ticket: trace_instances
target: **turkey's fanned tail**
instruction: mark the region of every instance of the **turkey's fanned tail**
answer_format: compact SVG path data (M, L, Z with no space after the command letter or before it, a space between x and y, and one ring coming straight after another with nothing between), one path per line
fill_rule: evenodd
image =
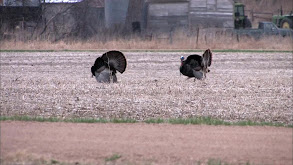
M203 61L204 67L211 66L212 60L212 53L210 49L208 49L204 52L203 57Z
M119 51L109 51L105 53L104 53L101 58L109 65L110 69L114 69L120 72L121 73L123 73L125 71L126 67L127 64L126 59L123 53Z

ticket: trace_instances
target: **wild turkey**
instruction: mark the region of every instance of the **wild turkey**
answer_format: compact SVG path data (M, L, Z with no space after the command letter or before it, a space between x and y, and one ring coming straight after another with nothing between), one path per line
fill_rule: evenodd
M207 49L202 56L196 54L188 56L186 60L185 61L183 56L181 56L181 61L180 72L184 75L190 77L188 78L194 77L197 79L201 79L206 78L206 73L210 71L207 67L211 66L212 58L212 52L209 50L211 49Z
M94 64L91 68L92 76L96 76L95 77L98 82L104 83L117 82L116 71L120 72L121 74L125 71L126 67L127 64L126 59L122 52L118 51L108 51L101 56L96 59Z

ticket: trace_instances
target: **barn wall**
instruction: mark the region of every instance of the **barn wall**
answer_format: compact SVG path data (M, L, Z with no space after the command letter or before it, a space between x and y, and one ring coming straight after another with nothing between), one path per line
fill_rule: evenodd
M62 3L58 4L54 3L50 4L47 4L43 5L43 9L44 13L43 14L44 23L48 24L47 25L47 30L48 32L61 33L70 33L76 22L74 17L72 13L72 9L74 5L75 4L70 4Z
M47 4L43 5L43 21L46 27L46 32L53 35L58 38L69 36L79 36L80 38L84 38L89 37L95 34L104 27L104 8L97 7L93 7L89 6L91 4L84 2L79 3L61 3Z
M126 21L127 29L132 30L133 28L133 23L136 22L139 24L139 28L142 28L143 26L143 19L144 21L143 14L144 0L129 0L129 4L127 14Z
M0 5L9 6L30 6L30 7L34 6L38 6L40 5L40 1L38 0L0 0Z
M234 28L233 9L233 4L234 3L229 0L190 0L189 17L191 26L197 26L206 28L207 27L228 28Z
M150 30L163 30L167 31L172 29L174 28L183 27L187 27L188 25L188 2L174 2L170 3L151 3L148 5L148 9L147 28Z
M123 25L124 27L126 20L127 14L129 2L129 0L106 0L105 3L105 26L108 28L110 28L114 26L118 26Z
M146 29L153 31L169 31L175 28L182 27L190 27L213 28L234 28L233 8L234 2L231 0L191 0L187 1L177 0L147 0L147 12Z

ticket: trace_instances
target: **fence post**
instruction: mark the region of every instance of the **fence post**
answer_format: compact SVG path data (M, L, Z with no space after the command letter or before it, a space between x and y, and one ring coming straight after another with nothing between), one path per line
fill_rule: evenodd
M169 32L169 44L172 44L173 42L173 28L171 28L171 30Z
M198 48L198 44L199 34L199 27L197 27L196 41L196 48Z
M252 9L251 11L251 19L253 23L254 21L254 13Z

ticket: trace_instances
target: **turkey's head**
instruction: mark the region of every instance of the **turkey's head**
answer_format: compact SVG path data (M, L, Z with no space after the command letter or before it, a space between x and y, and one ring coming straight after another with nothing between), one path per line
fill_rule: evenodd
M184 56L181 56L180 59L182 61L184 61Z
M181 63L182 66L184 61L184 56L182 56L180 57Z

